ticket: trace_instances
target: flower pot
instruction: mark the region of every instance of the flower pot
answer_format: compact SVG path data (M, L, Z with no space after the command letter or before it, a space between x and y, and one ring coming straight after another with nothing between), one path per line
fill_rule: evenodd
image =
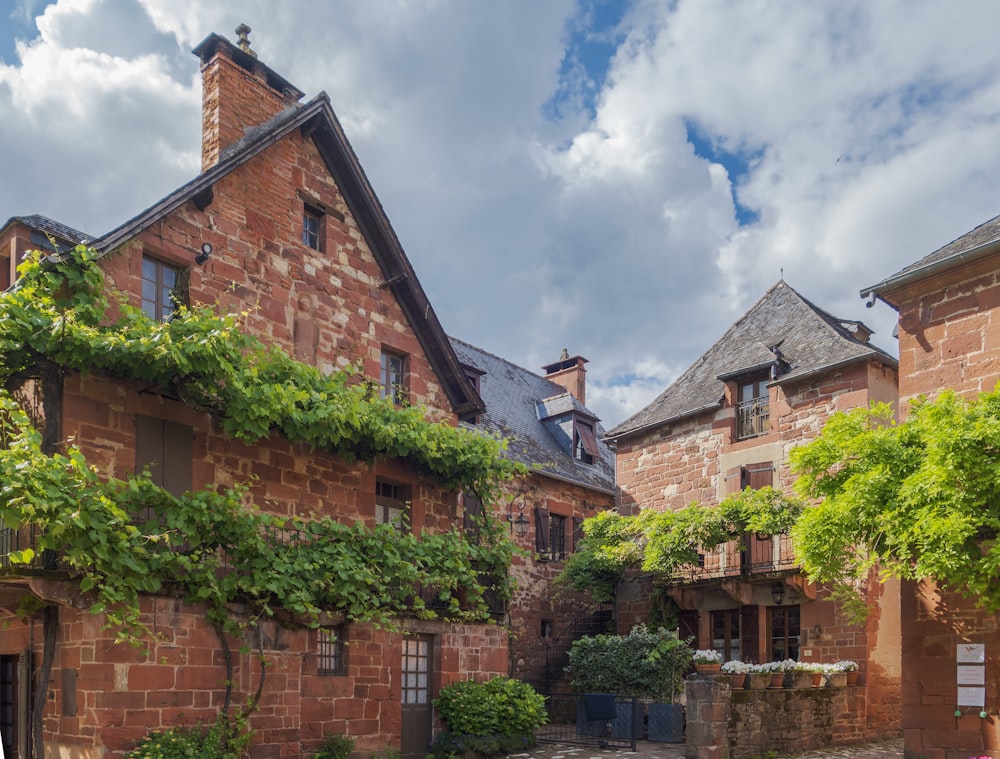
M766 689L770 685L771 679L771 673L763 672L752 672L747 675L746 686L747 689L756 690Z
M847 677L847 686L856 686L858 683L859 675L859 671L849 671L846 673Z
M846 687L847 683L847 672L835 672L827 674L827 683L828 687Z
M785 673L783 672L775 672L771 674L770 689L779 689L784 687Z
M788 687L798 689L813 688L813 673L808 671L793 671L789 673L788 683Z
M812 672L811 675L812 680L811 687L818 688L822 686L823 680L823 672Z
M705 674L710 675L719 674L721 670L721 663L694 663L695 669L699 674Z
M747 677L747 673L730 673L729 676L731 688L735 690L744 689Z

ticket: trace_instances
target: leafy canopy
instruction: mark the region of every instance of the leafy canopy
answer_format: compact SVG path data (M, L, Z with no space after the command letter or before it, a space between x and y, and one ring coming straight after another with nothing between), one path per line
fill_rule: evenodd
M121 299L113 322L95 250L79 247L62 259L32 254L20 268L18 285L0 295L0 460L0 514L6 526L41 525L38 549L55 551L93 598L92 611L101 612L128 637L139 627L139 595L178 587L189 600L207 604L210 621L233 628L227 609L236 600L248 605L250 617L272 614L276 606L315 618L322 609L340 612L348 619L386 621L402 613L433 617L415 590L436 587L448 615L485 618L484 576L500 583L499 593L510 596L506 578L512 549L501 528L485 524L479 544L470 544L460 532L416 536L385 526L344 525L330 519L285 522L252 507L247 487L210 489L175 497L141 475L124 480L101 476L74 445L54 455L43 447L43 437L14 393L28 380L72 370L134 380L214 414L228 435L251 443L277 432L292 441L347 458L393 457L406 460L446 487L472 488L488 499L498 483L518 471L503 455L500 440L427 420L419 408L396 408L350 370L328 376L243 332L238 317L218 315L205 307L181 308L170 322L154 322ZM472 609L464 613L457 600L460 588ZM31 561L33 550L12 554L12 560Z
M933 579L951 590L973 598L989 610L1000 610L1000 549L996 541L1000 524L1000 391L995 390L968 401L947 390L935 400L916 400L906 421L897 425L889 405L883 404L832 416L818 439L791 451L792 469L799 474L797 490L819 502L803 514L792 532L797 554L812 581L833 583L842 589L858 588L875 566L884 575L914 580Z
M676 511L643 510L633 516L624 516L608 510L586 520L583 525L585 536L568 560L559 580L578 591L588 591L596 601L606 601L612 598L617 583L628 569L635 568L661 576L670 576L683 566L697 562L699 553L731 540L742 540L746 532L773 534L787 531L801 512L801 504L768 487L755 490L748 489L729 496L716 506L702 506L696 502Z

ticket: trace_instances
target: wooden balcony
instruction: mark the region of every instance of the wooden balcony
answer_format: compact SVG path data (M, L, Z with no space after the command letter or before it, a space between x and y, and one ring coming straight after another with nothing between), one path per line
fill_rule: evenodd
M671 585L692 584L718 580L764 576L793 571L798 567L789 536L783 534L767 536L748 533L742 542L731 541L703 554L698 564L683 566L666 581Z

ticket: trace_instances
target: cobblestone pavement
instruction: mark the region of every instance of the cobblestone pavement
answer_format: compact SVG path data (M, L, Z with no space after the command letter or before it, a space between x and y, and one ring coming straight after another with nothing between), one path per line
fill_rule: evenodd
M511 755L511 759L684 759L686 755L683 746L643 741L639 743L635 752L624 750L601 750L590 747L559 744L540 743L531 752ZM790 756L786 755L782 759L903 759L903 740L898 740L823 749Z

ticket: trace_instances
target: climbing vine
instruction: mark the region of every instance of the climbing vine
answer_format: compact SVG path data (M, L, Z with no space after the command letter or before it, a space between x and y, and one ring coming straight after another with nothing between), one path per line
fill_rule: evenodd
M96 252L80 246L61 259L34 254L20 267L17 286L0 295L0 424L0 513L7 527L30 524L43 527L36 550L55 551L91 599L93 612L103 612L122 638L134 639L140 632L139 597L169 589L207 607L209 621L233 633L239 625L227 611L236 600L244 604L250 621L282 609L315 620L321 611L340 612L348 620L388 623L399 614L483 619L486 615L484 577L500 584L499 593L509 595L506 570L513 550L502 529L488 521L474 544L460 532L412 535L385 525L370 529L329 520L282 520L255 507L246 486L199 491L175 497L142 475L120 480L97 471L73 444L52 452L44 441L52 420L34 418L12 392L30 381L70 370L130 379L214 414L227 434L250 443L277 432L290 440L349 459L399 458L424 471L445 487L472 489L489 499L498 483L519 470L503 456L500 440L427 420L421 408L396 408L351 370L327 375L242 331L240 317L215 314L209 307L181 308L170 322L154 322L119 296L111 310ZM418 590L435 588L439 603L428 609ZM36 554L30 549L10 557L30 562Z
M639 569L661 576L670 576L683 566L697 563L699 554L731 540L742 540L748 531L771 535L788 531L802 510L802 503L769 487L753 490L747 489L726 498L716 506L703 506L695 502L675 511L642 510L635 516L624 516L609 510L584 521L584 538L566 563L560 581L579 591L589 591L595 601L611 601L617 584L629 569Z

